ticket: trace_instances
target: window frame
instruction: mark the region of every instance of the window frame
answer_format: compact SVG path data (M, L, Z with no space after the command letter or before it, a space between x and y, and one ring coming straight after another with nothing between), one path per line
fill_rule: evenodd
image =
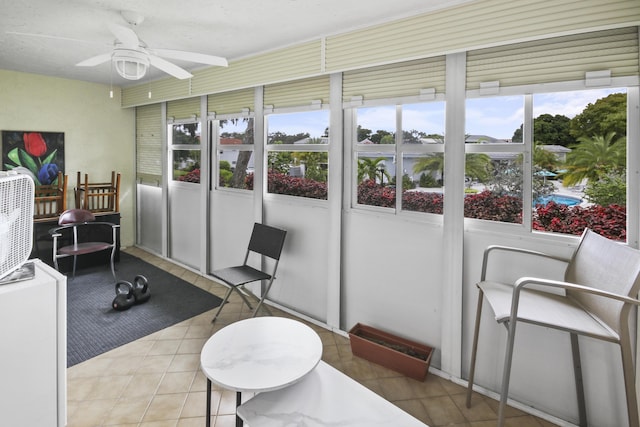
M202 155L203 150L202 147L203 142L201 139L199 144L175 144L173 141L173 127L177 125L196 124L200 126L200 137L202 137L202 122L197 118L188 118L186 119L177 119L167 121L167 143L168 159L167 163L168 175L168 182L173 185L184 186L188 186L188 188L193 188L191 184L202 184L202 176L200 177L200 181L198 183L192 182L187 182L174 179L174 171L173 167L174 159L174 152L183 150L198 151L200 155L200 168L202 171L202 164L203 160Z
M634 150L631 141L640 142L640 126L629 125L633 120L630 105L638 102L638 88L640 81L636 76L629 77L612 77L607 84L597 85L592 85L583 80L523 85L519 86L501 87L489 95L485 94L481 89L469 90L465 91L465 113L466 111L466 100L472 98L508 96L520 95L525 97L524 108L523 139L522 146L524 150L523 179L523 209L522 224L508 223L464 217L466 228L488 231L504 231L509 229L513 232L540 236L561 241L573 240L579 236L567 234L533 230L532 225L533 210L525 208L532 205L532 182L533 118L533 96L548 93L556 93L618 88L625 88L627 92L627 222L627 243L638 246L637 237L638 233L640 216L634 207L639 204L634 194L640 190L639 179L629 172L637 171L640 166L640 158L637 154L633 158ZM501 146L508 145L510 149L517 144L475 144L489 147L488 152L496 152L495 148L512 152ZM465 154L476 151L468 151L465 144Z
M220 151L224 150L243 151L252 151L254 164L259 161L256 157L256 124L254 111L246 113L228 114L215 114L207 116L207 126L209 126L209 134L211 150L211 172L210 189L223 192L230 192L240 194L252 194L256 187L252 189L229 187L223 187L219 185L219 180L220 168L219 163L221 159ZM253 144L228 145L220 143L221 130L220 121L235 119L242 120L246 119L248 120L253 119Z
M330 127L331 117L331 113L329 105L322 104L321 106L301 107L293 107L273 108L265 109L264 116L264 133L263 137L264 155L262 161L264 173L264 182L263 197L268 200L283 198L283 200L296 200L303 203L307 203L312 205L317 204L324 206L328 203L330 191L327 192L327 199L322 199L276 193L271 193L268 191L269 185L268 179L269 165L268 166L269 153L274 152L303 152L326 153L328 159L332 139ZM316 112L317 111L324 111L327 116L327 126L329 129L328 142L325 144L269 144L269 117L275 115L279 115ZM332 165L328 164L327 173L327 191L331 184L329 169Z
M407 210L402 208L402 180L404 168L404 154L431 154L440 153L444 155L446 135L443 135L443 143L437 144L411 144L403 142L403 106L439 102L443 103L443 114L446 110L446 100L444 94L436 94L425 99L418 97L409 97L393 99L380 99L353 103L349 105L344 105L345 122L350 121L351 134L347 136L346 143L350 145L350 163L351 167L350 182L351 195L349 208L355 210L363 212L382 213L411 218L422 221L433 222L431 221L441 222L444 214L440 214ZM371 152L389 153L393 155L396 165L395 170L396 190L400 181L400 191L396 191L395 197L395 207L387 207L362 204L358 203L358 161L360 153L373 153ZM385 107L395 106L395 144L359 144L357 140L358 108ZM398 171L400 171L400 176L398 179Z

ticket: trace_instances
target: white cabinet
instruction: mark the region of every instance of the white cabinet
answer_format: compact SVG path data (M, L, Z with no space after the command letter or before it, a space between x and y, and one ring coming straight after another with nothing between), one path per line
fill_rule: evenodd
M40 261L35 259L35 277L30 280L0 285L0 425L16 427L64 427L66 423L66 277Z

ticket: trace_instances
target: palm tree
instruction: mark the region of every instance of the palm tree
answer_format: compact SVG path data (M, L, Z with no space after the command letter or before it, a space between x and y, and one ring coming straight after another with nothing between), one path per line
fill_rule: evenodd
M585 179L594 182L605 176L610 172L623 171L626 167L626 137L622 137L614 139L616 134L613 131L604 136L598 135L591 137L579 137L580 144L574 147L572 152L567 155L567 172L563 174L563 185L568 186L576 185Z
M487 154L474 153L472 154L466 154L465 169L465 174L482 182L487 180L491 175L491 159ZM413 166L414 173L427 172L435 173L437 176L442 177L444 173L444 153L435 153L433 154L419 159Z
M375 181L378 174L382 169L383 176L386 176L389 181L391 176L383 168L384 164L383 162L387 159L384 157L371 158L363 157L358 159L358 182L361 182L365 179L370 179Z

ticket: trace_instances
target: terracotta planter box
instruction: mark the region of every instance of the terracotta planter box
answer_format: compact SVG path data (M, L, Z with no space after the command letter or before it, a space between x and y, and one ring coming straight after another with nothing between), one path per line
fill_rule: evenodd
M357 323L349 332L352 352L355 355L420 381L424 381L428 371L431 359L433 348L410 340L404 339L378 329Z

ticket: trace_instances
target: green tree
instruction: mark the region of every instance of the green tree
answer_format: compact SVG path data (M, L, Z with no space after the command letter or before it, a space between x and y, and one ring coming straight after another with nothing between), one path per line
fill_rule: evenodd
M486 182L490 178L492 169L491 160L489 156L485 154L476 153L466 154L465 161L465 173L467 176L482 182ZM440 177L444 175L444 153L433 153L435 154L420 158L414 165L413 169L414 173L427 172Z
M387 176L388 182L390 179L390 175L383 168L385 157L370 158L366 157L362 157L358 159L358 182L362 182L363 180L368 179L375 181L377 177L381 170L383 170L383 176Z
M579 138L580 143L567 155L566 167L567 172L563 174L563 185L568 186L576 185L586 178L589 182L594 182L611 172L624 172L626 168L626 137L621 137L617 138L615 133L611 132L604 136L600 135L589 137L584 136Z
M465 175L475 180L482 182L486 182L491 176L493 168L491 160L488 154L476 153L465 154Z
M568 146L576 143L576 139L569 132L571 119L563 115L542 114L533 120L533 136L535 141L541 144L548 145L555 145ZM523 130L523 124L514 133L512 140L514 142L523 142L522 134Z
M589 182L585 189L585 194L590 202L605 207L613 204L622 206L626 206L626 177L624 173L616 172L611 172L594 182Z
M436 153L423 157L422 157L414 164L413 168L413 172L417 174L421 172L428 172L433 175L440 177L444 177L444 153Z
M363 129L361 125L358 125L357 130L357 141L359 142L363 141L371 136L372 131L369 129L364 128Z
M534 143L533 160L533 164L541 169L541 170L554 171L557 169L559 162L557 157L554 153L544 149L540 144Z
M592 137L595 135L607 135L611 133L621 136L626 136L626 115L627 97L625 93L615 93L603 98L599 99L593 104L589 103L581 113L570 120L570 134L577 139L584 137Z

